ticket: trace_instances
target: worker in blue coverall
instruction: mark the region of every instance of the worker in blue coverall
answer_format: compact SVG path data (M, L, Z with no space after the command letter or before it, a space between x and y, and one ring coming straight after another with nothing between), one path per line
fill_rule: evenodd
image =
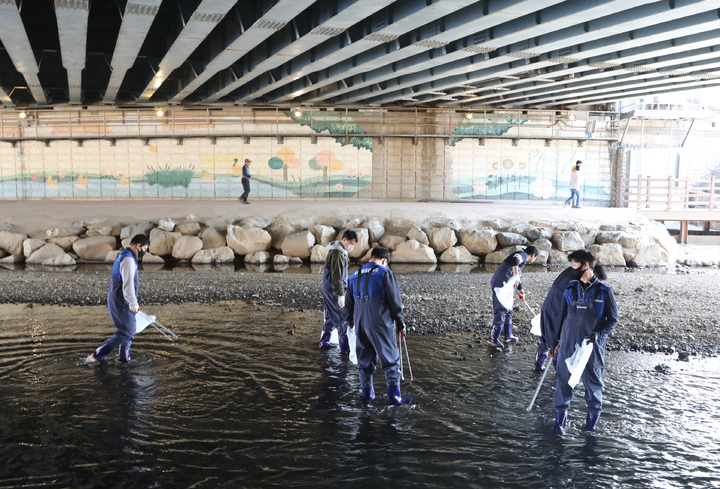
M539 250L535 245L531 245L522 250L511 254L503 261L495 272L491 280L491 288L493 296L493 308L494 312L493 327L490 335L487 340L489 346L500 348L504 347L499 338L502 332L505 342L518 341L517 337L512 335L512 307L506 308L497 297L495 288L501 288L508 282L512 280L518 280L517 287L520 298L524 300L522 280L521 279L521 273L525 265L533 263L539 254Z
M569 307L559 335L555 339L560 342L557 351L557 382L554 400L555 416L555 428L559 431L566 425L568 407L573 395L573 390L568 383L570 376L565 360L571 357L575 351L577 345L581 345L585 338L593 344L593 350L581 378L585 388L585 397L587 405L586 430L594 431L602 409L602 398L604 359L607 337L617 324L619 318L614 294L611 288L599 280L593 273L594 262L584 261L580 269L584 272L579 280L569 282L565 291L565 300Z
M348 269L349 253L353 251L358 239L356 231L346 229L340 241L333 241L327 245L328 254L326 258L321 289L324 305L324 325L319 348L324 349L335 348L329 343L333 328L337 330L341 355L350 355L347 333L347 321L343 310L346 299L345 292L348 281Z
M400 352L396 340L396 335L405 336L403 308L399 288L395 275L388 267L390 252L382 247L374 247L369 263L351 275L349 279L346 307L346 314L350 328L356 327L356 349L362 394L366 402L374 399L373 373L379 360L385 375L388 396L390 404L395 405L408 404L413 400L409 397L402 397L400 392L401 364Z
M541 310L541 335L535 359L534 370L540 372L545 370L545 365L549 352L554 350L557 345L556 340L560 335L561 327L567 311L567 304L565 298L565 290L569 282L573 280L579 280L584 272L581 268L584 263L594 262L594 257L589 251L582 249L571 253L567 256L571 266L562 271L555 279L543 303Z
M136 329L136 320L135 315L139 310L138 298L139 284L137 259L145 255L149 247L150 239L141 233L132 238L129 246L120 252L113 265L107 299L109 312L117 332L99 346L86 360L90 362L105 361L112 350L119 347L119 361L125 363L130 361L130 354L131 346Z

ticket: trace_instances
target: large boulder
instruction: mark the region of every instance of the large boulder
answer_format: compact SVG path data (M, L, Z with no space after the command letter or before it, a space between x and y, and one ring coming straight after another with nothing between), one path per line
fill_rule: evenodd
M548 262L549 257L549 253L548 251L540 250L535 261L531 264L534 265L541 265L539 266L546 265Z
M54 238L47 240L50 242L56 244L65 250L66 252L72 250L72 244L80 238L77 236L69 236L67 237ZM115 240L115 237L110 237L114 240Z
M106 256L104 261L107 263L114 263L116 260L121 250L111 250Z
M526 223L515 223L502 229L504 232L523 235L522 234L525 232L532 226Z
M455 233L456 232L449 228L432 228L428 230L429 245L434 249L436 253L442 253L457 243L457 238Z
M185 236L196 236L200 233L201 229L200 223L194 222L187 222L178 224L175 228L175 231L180 233Z
M238 224L238 226L243 227L259 228L263 229L269 227L272 223L272 221L266 218L256 217L249 217L241 220Z
M647 235L636 233L622 233L622 235L618 241L618 243L621 247L629 249L637 248L651 244L649 237Z
M576 251L585 247L585 243L577 231L567 231L565 232L558 232L553 235L552 240L557 250L565 252L568 251Z
M0 248L3 249L12 255L19 255L23 253L23 243L28 237L27 235L8 231L0 231Z
M599 244L614 243L618 243L623 236L624 233L620 231L601 231L597 233L596 239L596 243Z
M394 251L398 245L406 241L406 237L386 234L380 239L380 245L384 247L390 251Z
M338 218L333 222L332 227L336 229L353 229L359 227L362 222L361 218L352 218L348 219Z
M498 244L496 237L496 233L493 229L487 228L477 228L469 230L460 233L460 243L464 246L472 253L476 255L485 255L492 252L497 248Z
M602 231L625 231L627 228L627 224L623 223L618 223L620 224L604 224L599 226L599 230Z
M226 233L225 229L219 229L212 227L208 227L200 233L199 237L200 237L203 243L203 249L214 249L224 247L226 246Z
M290 258L292 257L285 255L281 254L277 254L273 256L273 265L285 265L290 263Z
M524 250L525 246L517 245L515 246L507 247L497 251L490 253L485 256L485 264L498 264L503 262L507 257L516 252Z
M569 265L568 258L569 253L553 249L548 253L548 258L547 262L554 265Z
M244 262L247 264L265 264L271 261L271 256L269 252L265 251L260 251L258 252L250 253L244 256Z
M311 250L310 261L312 263L325 263L328 252L327 248L324 246L316 244Z
M281 223L274 223L265 229L271 236L271 246L277 250L281 250L285 239L289 235L294 234L297 230L292 226L287 224ZM334 235L334 230L330 228L333 232Z
M284 255L302 258L308 258L311 253L311 249L315 243L314 235L309 230L297 233L286 236L281 248Z
M233 263L235 259L235 255L233 251L230 247L225 246L220 248L210 249L204 249L196 252L191 261L194 264L203 264L226 263Z
M48 243L43 246L35 251L26 259L26 263L31 264L42 264L46 260L53 258L57 256L65 254L64 250L56 244L52 243Z
M203 244L201 239L195 236L180 236L176 241L171 252L173 257L180 260L191 260L197 252L203 249Z
M551 229L544 227L529 227L523 234L530 242L535 241L539 239L545 239L550 240L553 234Z
M598 231L594 228L590 227L587 227L581 230L580 234L584 242L586 247L590 245L595 244Z
M162 257L153 254L148 252L141 258L141 262L144 264L151 265L164 265L165 261Z
M479 259L470 253L465 246L459 245L461 246L454 246L447 249L442 253L439 259L439 262L444 263L467 263L474 264L478 263Z
M629 263L630 266L637 267L656 267L668 265L669 261L668 253L657 244L653 244L637 249L637 252Z
M591 245L587 246L587 250L592 253L598 263L603 265L614 266L625 266L626 262L623 251L623 248L617 243L607 243L600 245Z
M496 238L500 246L505 247L521 245L525 245L528 241L527 239L519 234L508 232L501 232L497 233Z
M123 228L122 229L120 234L121 240L134 237L136 235L141 234L148 235L152 229L156 228L153 222L147 221L143 221L138 223L132 224Z
M12 255L6 256L0 258L0 264L4 264L9 265L23 262L26 258L21 254L16 254ZM3 250L2 249L3 253L8 253Z
M232 224L235 222L234 218L229 217L225 218L216 218L205 221L205 226L225 231L228 225Z
M489 228L497 231L503 228L503 224L499 221L497 220L484 220L480 222L479 228Z
M237 255L245 255L260 251L266 251L271 247L272 239L269 233L261 228L253 227L240 227L232 225L228 225L227 230L227 244Z
M176 224L172 219L168 218L164 218L157 222L157 228L163 231L169 232L173 232L175 228Z
M429 241L428 237L425 232L421 230L418 226L414 226L407 234L408 240L414 240L424 245L429 245Z
M545 239L539 239L532 242L532 245L536 246L540 251L544 251L549 253L552 248L552 244L549 240Z
M401 243L391 255L391 262L396 263L437 263L437 259L432 249L428 246L411 239L405 242Z
M353 250L349 255L350 258L358 259L365 255L370 248L369 239L369 231L365 228L352 228L352 230L356 232L358 237L358 240ZM343 234L345 230L343 228L337 235L336 240L341 240Z
M369 234L369 238L371 242L377 242L381 239L385 232L385 229L382 223L377 219L369 219L363 223L360 227L368 229Z
M315 238L316 243L323 246L326 246L335 239L336 233L335 229L332 227L318 224L308 228Z
M85 227L81 227L76 227L53 228L46 231L47 238L59 238L73 236L79 236L84 233L85 233L86 229Z
M43 261L42 264L44 266L71 266L76 264L76 262L68 253L64 253Z
M87 237L104 236L111 236L120 237L123 228L119 225L106 225L104 226L92 227L87 229L86 233Z
M651 220L644 232L649 236L649 238L667 252L669 263L674 263L679 251L679 247L674 237L670 236L663 223Z
M117 245L117 240L115 237L105 236L96 236L77 240L72 244L73 252L81 259L87 261L104 262L109 252L115 249Z
M149 236L150 242L149 252L158 256L164 256L172 254L172 251L176 241L183 235L178 232L167 232L156 228L151 231Z
M29 238L29 239L24 240L23 245L23 253L26 258L32 255L32 253L46 244L45 240Z

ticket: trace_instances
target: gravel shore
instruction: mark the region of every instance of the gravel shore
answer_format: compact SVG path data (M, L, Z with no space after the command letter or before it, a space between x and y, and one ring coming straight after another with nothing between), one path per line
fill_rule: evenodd
M607 283L615 290L621 320L608 342L608 350L659 352L683 352L714 356L720 353L720 304L716 293L720 288L720 274L700 271L679 275L656 272L612 270ZM256 274L213 271L142 271L140 278L140 304L204 302L234 300L299 310L322 309L320 290L321 276L317 274L275 273ZM415 334L470 332L478 334L476 348L484 347L492 318L492 304L488 273L452 273L434 272L399 274L398 278L402 293L409 329ZM0 271L0 303L22 303L72 305L76 306L105 304L109 279L109 271L44 272L30 271ZM561 269L528 267L525 274L525 286L529 302L537 312L552 282ZM514 326L522 342L535 346L537 339L529 334L530 313L516 301Z

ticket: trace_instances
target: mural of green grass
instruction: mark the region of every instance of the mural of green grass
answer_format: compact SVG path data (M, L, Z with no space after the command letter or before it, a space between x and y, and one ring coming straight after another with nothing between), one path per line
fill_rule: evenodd
M186 167L172 167L168 164L163 167L153 169L149 167L145 174L145 181L150 185L158 185L163 188L167 188L180 186L188 189L194 174L194 166Z

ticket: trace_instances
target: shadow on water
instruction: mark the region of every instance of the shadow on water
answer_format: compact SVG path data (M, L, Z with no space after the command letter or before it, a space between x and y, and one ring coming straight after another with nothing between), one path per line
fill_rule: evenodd
M152 313L181 336L176 344L149 330L138 335L133 346L133 361L128 365L117 364L114 353L106 364L86 365L82 359L112 332L105 307L0 306L0 404L0 436L4 444L0 457L0 487L369 487L405 487L517 488L720 487L720 425L716 412L720 397L720 359L707 359L681 363L666 356L608 352L604 409L597 434L583 432L585 410L581 386L570 410L570 424L563 435L552 434L554 375L550 372L533 411L525 411L540 378L530 370L536 345L515 345L502 352L488 351L482 337L469 334L412 336L407 339L416 381L403 383L403 393L414 397L413 405L388 407L381 370L374 379L378 398L368 405L361 400L357 370L335 351L323 352L316 349L323 314L318 311L297 312L236 303L153 306Z

